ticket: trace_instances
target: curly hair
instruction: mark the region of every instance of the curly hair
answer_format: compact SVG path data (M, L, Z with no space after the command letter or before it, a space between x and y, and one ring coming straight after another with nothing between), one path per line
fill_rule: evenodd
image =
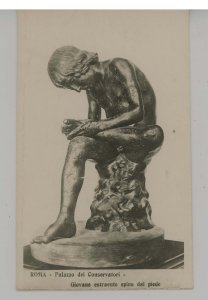
M67 81L68 84L74 77L78 78L89 70L90 65L95 63L98 61L98 57L97 53L89 52L83 50L79 50L78 48L71 46L64 46L55 50L50 59L48 65L48 73L52 81L55 85L59 87L63 87Z

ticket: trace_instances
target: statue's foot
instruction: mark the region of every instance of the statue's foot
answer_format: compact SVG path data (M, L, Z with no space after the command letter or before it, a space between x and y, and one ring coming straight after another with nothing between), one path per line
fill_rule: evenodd
M48 243L54 240L62 238L70 238L74 236L76 232L76 225L74 221L65 216L59 215L59 216L56 221L56 222L49 226L47 230L45 232L43 236L39 236L33 239L32 242L33 243Z

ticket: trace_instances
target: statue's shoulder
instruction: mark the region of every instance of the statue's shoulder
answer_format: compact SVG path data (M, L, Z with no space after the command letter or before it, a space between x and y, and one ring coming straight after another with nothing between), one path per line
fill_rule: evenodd
M132 66L134 65L128 60L124 58L117 57L112 59L109 62L109 68L119 69L123 70L128 69Z
M116 75L120 74L125 77L131 77L133 72L134 72L135 68L135 67L129 60L122 58L116 57L118 58L114 58L111 60L109 60L109 64L108 65L109 69L112 73Z

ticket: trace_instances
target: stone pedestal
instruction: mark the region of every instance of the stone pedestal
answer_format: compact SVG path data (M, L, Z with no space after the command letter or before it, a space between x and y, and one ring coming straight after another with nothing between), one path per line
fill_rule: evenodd
M143 161L140 163L135 163L128 160L125 155L121 153L117 157L110 165L104 165L98 164L96 165L100 178L98 185L95 192L95 197L91 207L91 215L86 224L86 228L92 230L99 230L105 232L109 231L130 232L139 231L142 229L151 229L154 225L151 219L151 208L148 199L149 195L146 189L144 171L147 164Z
M155 226L148 230L143 230L136 232L101 232L97 230L89 230L85 229L85 222L78 223L78 231L75 237L65 239L59 239L47 244L31 244L31 253L34 258L39 261L42 261L51 265L81 268L111 268L131 266L148 263L157 258L160 253L163 246L164 237L164 233L162 229Z

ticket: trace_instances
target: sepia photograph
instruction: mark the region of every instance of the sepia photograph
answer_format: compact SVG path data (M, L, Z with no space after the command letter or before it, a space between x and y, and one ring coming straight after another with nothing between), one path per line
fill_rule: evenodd
M101 10L49 10L29 11L18 11L17 34L17 220L17 290L83 290L174 289L193 288L192 262L192 187L190 103L189 62L189 11Z

